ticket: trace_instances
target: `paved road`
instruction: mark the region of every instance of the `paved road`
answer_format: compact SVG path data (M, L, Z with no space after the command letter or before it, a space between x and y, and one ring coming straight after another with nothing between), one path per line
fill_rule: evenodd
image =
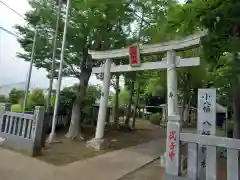
M160 175L164 173L164 169L159 167L159 159L141 168L136 171L125 176L119 179L120 180L163 180L162 176Z
M159 167L159 159L158 159L147 165L119 179L120 180L164 180L163 173L164 175L164 168ZM227 179L226 170L226 159L220 158L222 159L218 159L218 174L219 172L217 179L219 180L223 180ZM196 133L196 130L194 129L183 129L183 132L188 133ZM218 137L219 136L224 136L224 132L219 130L217 132Z
M36 159L25 156L21 154L4 149L0 149L0 180L66 180L80 180L78 179L87 180L116 180L125 175L151 162L159 157L165 150L165 139L159 139L151 142L128 148L112 152L92 158L82 161L75 162L67 165L58 167L48 164Z
M97 180L116 180L151 162L160 157L165 151L165 138L163 138L136 146L112 152L92 158L82 161L75 162L64 166L57 167L53 165L48 164L36 159L28 157L18 153L4 149L0 148L0 180L67 180ZM160 167L155 167L155 172L157 174L156 168L159 168L159 177L162 170ZM184 132L191 132L191 130L184 130ZM153 178L157 177L155 175Z

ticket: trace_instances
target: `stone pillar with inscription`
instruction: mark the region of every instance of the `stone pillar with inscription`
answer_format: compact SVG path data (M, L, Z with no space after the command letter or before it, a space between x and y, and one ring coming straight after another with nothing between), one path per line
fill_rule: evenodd
M110 72L112 61L109 59L107 59L104 66L104 74L103 85L101 93L100 106L98 114L97 125L96 129L95 138L87 142L87 146L92 147L98 150L101 149L101 146L104 141L103 136L104 138L104 130L106 117L108 105L109 91L110 82L111 76L111 72Z
M197 121L197 133L203 135L215 135L216 131L216 89L199 89L198 92L198 100ZM198 179L202 180L206 179L206 146L202 145L198 145ZM216 155L216 152L212 152L217 150L213 147L214 148L210 150L212 151L207 153L213 153L213 155L208 156L212 158L211 162L215 163L213 166L209 166L212 168L216 168L216 160L216 156L214 157L214 153ZM209 171L216 172L216 169L215 170L211 170Z
M179 141L181 129L180 116L179 117L178 107L177 86L177 82L176 61L176 56L174 51L168 51L167 54L167 62L168 66L167 73L167 81L168 103L168 112L167 110L168 115L167 130L166 151L165 157L166 159L166 166L165 170L166 172L166 176L176 176L180 175L181 164L180 163L180 141Z

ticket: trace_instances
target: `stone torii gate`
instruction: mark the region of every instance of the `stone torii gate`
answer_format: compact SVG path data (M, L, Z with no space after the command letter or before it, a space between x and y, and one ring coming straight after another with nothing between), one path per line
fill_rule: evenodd
M88 141L87 145L96 149L100 149L102 144L104 140L104 129L108 103L111 72L125 72L145 70L162 69L167 69L167 82L168 104L168 121L167 130L168 134L172 129L177 129L177 132L180 133L180 118L178 110L177 85L177 75L176 68L179 67L196 66L200 64L200 58L196 57L183 59L175 55L175 52L178 51L195 47L199 45L200 39L204 34L203 32L190 36L189 36L181 40L164 43L149 45L144 45L139 48L138 56L138 63L136 64L123 65L117 66L113 64L111 59L117 58L126 57L130 55L130 48L125 48L116 50L100 51L88 51L94 60L106 60L104 65L100 67L93 68L92 73L104 73L103 85L102 90L99 110L96 131L95 136L92 140ZM148 62L140 64L140 54L164 53L167 52L167 57L162 61L152 62ZM175 152L179 153L179 145L177 144L175 148ZM178 162L176 165L178 166Z

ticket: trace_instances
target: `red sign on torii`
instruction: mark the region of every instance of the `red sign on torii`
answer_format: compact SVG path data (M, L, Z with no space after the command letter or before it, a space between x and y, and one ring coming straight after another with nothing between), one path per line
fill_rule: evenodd
M129 62L131 66L139 66L141 65L140 56L140 52L139 45L137 44L135 44L129 47Z

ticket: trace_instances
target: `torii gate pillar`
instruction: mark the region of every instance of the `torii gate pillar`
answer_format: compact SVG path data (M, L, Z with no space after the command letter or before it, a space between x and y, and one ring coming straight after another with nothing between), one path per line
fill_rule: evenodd
M87 146L89 146L99 150L101 149L101 146L104 141L103 137L104 135L105 120L107 112L108 107L109 91L111 75L111 72L110 72L112 61L109 59L107 59L104 66L104 73L103 86L101 91L101 95L100 104L98 115L97 124L95 135L95 138L87 142Z
M95 138L88 142L87 146L93 147L99 150L103 141L105 119L107 111L108 99L109 94L109 90L110 72L126 72L144 70L163 69L167 69L167 77L168 99L168 118L167 129L166 152L166 172L173 171L170 174L178 175L180 171L179 169L180 165L180 147L179 140L181 129L180 117L178 113L177 83L177 76L176 67L196 66L200 64L200 57L187 58L183 59L175 55L175 51L198 46L200 42L200 38L205 35L205 32L201 32L200 34L189 36L181 40L164 43L149 45L143 45L140 50L140 54L163 53L167 52L167 61L149 62L142 63L140 66L123 65L117 66L113 65L108 59L103 67L99 67L93 68L92 73L104 73L104 77L102 93L99 112ZM105 51L89 51L93 59L100 60L105 59L120 58L129 56L130 54L129 48L124 48L122 49L113 50Z
M167 63L169 66L167 70L167 84L168 106L168 115L167 130L166 151L164 158L166 163L165 166L166 166L165 171L168 172L174 173L175 175L179 175L180 173L180 169L181 165L180 164L180 147L179 140L181 129L181 125L180 116L178 110L178 106L177 85L177 78L176 63L177 65L176 59L177 59L174 51L170 50L172 51L167 51Z
M176 56L174 51L168 51L167 54L167 63L169 66L169 68L167 70L167 84L168 104L168 116L177 115L178 113L178 105L177 88L177 80L176 63Z

